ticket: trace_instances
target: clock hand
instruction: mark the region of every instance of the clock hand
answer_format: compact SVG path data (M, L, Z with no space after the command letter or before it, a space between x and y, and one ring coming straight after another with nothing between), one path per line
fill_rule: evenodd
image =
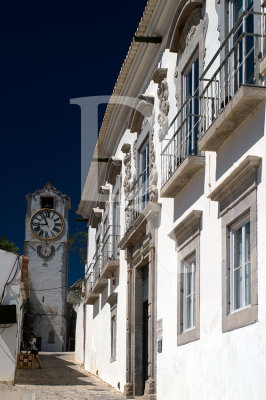
M43 212L42 215L46 223L47 224L43 224L43 225L47 225L48 227L48 223L46 218Z

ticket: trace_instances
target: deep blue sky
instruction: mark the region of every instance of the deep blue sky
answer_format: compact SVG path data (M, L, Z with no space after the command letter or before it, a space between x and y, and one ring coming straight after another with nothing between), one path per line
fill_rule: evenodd
M68 1L26 2L18 1L2 2L0 8L0 128L1 135L0 150L1 176L0 219L0 237L6 235L19 246L22 254L25 230L26 194L42 187L49 180L61 191L71 196L72 208L70 215L70 233L87 226L74 221L80 196L80 110L78 106L69 104L70 99L86 96L111 94L122 64L146 4L146 0L84 1ZM69 272L69 280L70 284L83 275L83 268L76 256L70 255Z

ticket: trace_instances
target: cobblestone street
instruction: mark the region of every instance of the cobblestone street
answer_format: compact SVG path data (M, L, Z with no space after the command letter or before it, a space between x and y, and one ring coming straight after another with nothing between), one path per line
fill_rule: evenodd
M84 371L79 365L74 362L74 353L40 353L40 359L44 369L38 369L36 362L33 369L18 369L16 375L16 387L27 389L35 393L35 400L55 400L59 399L70 400L119 400L124 399L122 395L114 389L92 375Z

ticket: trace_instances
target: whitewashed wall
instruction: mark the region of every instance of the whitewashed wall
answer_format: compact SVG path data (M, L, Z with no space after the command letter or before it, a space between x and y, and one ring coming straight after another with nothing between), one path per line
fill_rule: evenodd
M75 356L76 360L79 364L83 364L83 345L84 341L83 326L83 304L82 304L78 307L77 312L76 326L75 345Z
M259 322L249 326L226 333L222 333L222 294L221 221L218 217L218 204L206 198L213 187L213 183L208 189L208 182L214 182L213 176L215 172L215 155L207 152L206 157L207 162L205 170L205 194L199 196L197 201L186 209L186 204L190 204L188 200L197 193L197 182L201 179L198 174L175 200L175 208L182 208L176 213L180 217L175 220L174 225L193 209L203 210L203 226L200 236L200 340L181 346L177 346L177 298L176 294L177 278L177 253L161 230L158 250L159 260L165 260L158 264L158 319L163 317L163 352L158 355L157 363L158 391L158 399L166 399L173 400L180 397L188 400L197 399L200 393L200 400L206 400L210 398L232 400L236 398L257 400L264 397L266 390L266 383L265 379L266 367L265 357L266 353L265 335L266 321L266 299L265 295L266 277L265 266L266 258L265 233L266 171L262 161L261 178L258 188L258 268ZM265 110L263 104L250 119L240 126L238 130L224 145L219 151L217 159L219 159L219 171L224 171L220 178L221 182L247 155L257 155L264 159L266 155L265 130ZM169 251L163 251L167 245ZM173 294L165 297L165 293Z
M20 268L13 282L14 285L9 285L6 289L2 304L5 305L16 305L17 317L17 323L11 325L4 329L5 325L0 325L0 381L9 382L13 382L14 380L17 356L20 347L21 337L21 322L22 314L20 307L22 303L22 299L20 290L21 271ZM4 286L17 259L17 255L1 250L0 251L0 295L2 295ZM22 258L23 257L19 256L19 261L21 266Z

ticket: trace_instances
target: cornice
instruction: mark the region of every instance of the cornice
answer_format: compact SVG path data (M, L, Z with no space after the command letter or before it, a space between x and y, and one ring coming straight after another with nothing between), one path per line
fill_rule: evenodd
M161 44L148 44L132 41L132 42L125 60L120 71L112 96L131 96L133 100L140 93L144 91L150 81L152 74L158 63L161 55L165 48L166 39L173 13L176 7L176 0L149 0L146 7L135 36L150 36L158 34L162 36L163 40ZM106 109L105 114L99 134L94 153L93 158L102 157L109 157L118 138L121 133L121 124L127 119L130 109L120 104L114 104L111 97ZM84 217L90 213L95 201L89 199L95 198L94 188L95 178L95 173L97 173L99 183L103 184L103 180L105 176L106 164L103 169L91 165L83 191L81 201L77 212ZM108 135L108 144L106 139ZM93 190L93 196L90 194ZM109 153L103 155L105 152Z
M200 226L202 217L202 211L200 210L193 210L176 226L175 226L173 230L169 233L169 237L177 242L179 247L182 243L183 243L189 238L196 234L199 234L200 230Z
M130 47L124 62L122 65L119 75L113 90L112 96L119 96L122 94L122 90L137 53L142 44L140 42L136 42L133 38ZM155 9L159 0L148 0L147 4L140 22L137 30L134 36L139 36L144 35L151 20ZM99 139L103 136L107 129L110 121L115 104L109 103L106 109L105 115L102 123L99 135Z
M211 200L221 202L224 198L224 197L229 195L230 191L235 189L237 187L242 184L242 179L244 178L246 180L250 174L257 169L261 161L261 157L255 156L247 156L231 173L228 177L223 180L208 196Z
M230 174L230 175L221 182L208 196L211 200L219 202L219 213L221 217L223 215L236 204L248 195L249 193L257 188L257 170L261 162L261 157L255 156L247 156Z

